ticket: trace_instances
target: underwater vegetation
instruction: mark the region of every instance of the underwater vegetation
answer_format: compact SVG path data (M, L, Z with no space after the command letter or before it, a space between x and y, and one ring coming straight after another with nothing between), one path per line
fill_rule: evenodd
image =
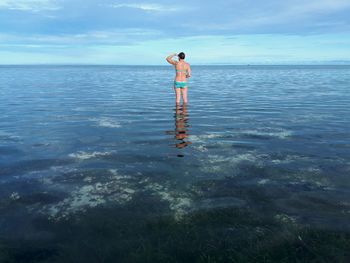
M300 223L291 216L283 213L277 214L264 208L263 203L267 201L260 198L261 208L254 211L245 207L223 207L206 209L202 207L178 218L174 217L174 213L170 210L167 202L154 195L145 192L135 195L133 200L126 205L89 208L86 212L76 214L63 220L53 220L43 216L34 217L27 233L21 233L21 238L0 238L0 262L7 263L22 263L95 262L306 262L349 262L350 256L350 233L341 229L332 229L312 226Z
M173 68L157 66L43 66L2 66L0 72L0 229L0 263L163 263L229 262L238 263L350 263L350 103L350 66L194 66L189 90L190 102L186 107L174 105Z

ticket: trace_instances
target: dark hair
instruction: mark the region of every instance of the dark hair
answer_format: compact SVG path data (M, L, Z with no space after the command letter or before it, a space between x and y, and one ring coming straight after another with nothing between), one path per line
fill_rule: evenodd
M179 59L185 59L185 53L184 52L180 52L178 55Z

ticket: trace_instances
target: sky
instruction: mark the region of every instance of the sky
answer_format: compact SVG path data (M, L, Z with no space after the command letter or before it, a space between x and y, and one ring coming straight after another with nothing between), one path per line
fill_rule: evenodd
M350 0L213 0L172 1L164 0L141 1L109 0L0 0L0 64L98 64L131 65L162 65L166 63L165 58L168 54L184 51L187 55L186 60L193 64L350 64Z

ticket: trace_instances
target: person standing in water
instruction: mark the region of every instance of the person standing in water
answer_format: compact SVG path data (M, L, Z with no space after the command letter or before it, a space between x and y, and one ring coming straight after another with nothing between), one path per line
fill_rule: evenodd
M174 88L176 96L176 104L180 104L181 94L182 96L184 105L188 103L187 93L188 91L188 87L187 78L191 78L191 70L190 65L186 62L185 61L185 52L181 52L178 54L175 53L170 55L166 58L167 62L175 66L176 74L174 84ZM175 56L178 56L178 61L171 59Z

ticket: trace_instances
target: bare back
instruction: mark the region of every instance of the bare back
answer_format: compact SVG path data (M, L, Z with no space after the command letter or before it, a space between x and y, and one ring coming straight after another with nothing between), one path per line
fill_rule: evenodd
M190 77L190 75L191 71L190 66L188 63L183 60L181 60L174 65L176 70L176 75L175 80L181 82L183 82L187 80L185 79Z

